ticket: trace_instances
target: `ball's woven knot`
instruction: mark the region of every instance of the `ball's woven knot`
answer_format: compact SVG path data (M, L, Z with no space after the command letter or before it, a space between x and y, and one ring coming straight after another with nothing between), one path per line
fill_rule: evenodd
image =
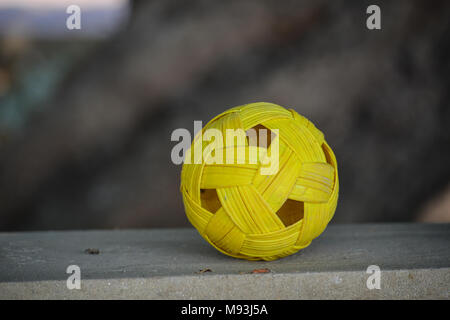
M194 139L190 150L186 155L181 178L181 190L188 219L204 238L218 250L230 256L252 260L272 260L289 255L309 245L313 239L321 234L333 216L336 208L338 196L338 181L337 162L332 150L325 141L323 133L308 120L296 112L271 103L254 103L232 108L212 119ZM239 132L236 139L241 143L225 139L227 129L241 130L242 134L253 128L258 129L264 128L268 130L267 146L254 145L249 136L239 141ZM201 136L209 129L215 129L223 133L223 140L215 150L211 147L212 143ZM262 169L268 166L267 161L268 154L275 154L275 145L278 149L278 166L276 171L269 174L262 174ZM240 148L244 151L241 155L249 156L254 151L263 151L256 162L237 162ZM213 158L226 159L225 154L233 149L233 163L207 161ZM195 161L194 148L198 148L203 156L201 163Z

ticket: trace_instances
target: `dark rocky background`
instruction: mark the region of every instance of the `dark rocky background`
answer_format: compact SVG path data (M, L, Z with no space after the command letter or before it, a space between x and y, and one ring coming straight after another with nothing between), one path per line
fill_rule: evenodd
M337 156L340 173L340 199L333 223L397 221L450 221L450 215L450 28L450 1L276 1L199 1L133 1L128 21L116 32L104 39L76 38L52 39L16 38L2 35L0 46L0 230L23 230L187 226L179 190L180 167L171 163L170 152L175 143L170 141L171 132L180 126L192 132L194 119L206 121L229 107L256 101L267 101L293 108L310 119L322 130ZM382 30L371 31L366 28L366 8L370 3L381 6Z

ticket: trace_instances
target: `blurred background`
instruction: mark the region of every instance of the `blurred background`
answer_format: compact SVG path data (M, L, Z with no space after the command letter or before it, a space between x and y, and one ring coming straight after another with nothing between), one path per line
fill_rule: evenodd
M0 0L0 231L111 228L179 227L188 225L179 191L181 166L171 163L170 152L175 143L170 141L171 132L178 127L193 130L193 120L206 122L229 107L257 101L268 101L292 108L309 119L324 132L338 159L340 179L340 198L333 223L424 221L429 222L450 222L450 1L408 1L221 1L33 0ZM381 30L368 30L366 9L371 3L381 7ZM68 30L66 9L73 3L81 8L81 30Z

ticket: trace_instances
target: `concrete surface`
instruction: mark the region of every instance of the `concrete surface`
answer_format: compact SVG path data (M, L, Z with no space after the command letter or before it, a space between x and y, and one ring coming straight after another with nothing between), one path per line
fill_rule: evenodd
M418 299L429 298L448 299L450 288L450 224L366 224L362 225L332 225L307 248L292 256L272 262L253 262L234 259L221 254L207 244L194 229L174 229L5 233L0 233L0 299L108 299L112 298L175 299L355 299ZM81 270L81 289L69 290L65 284L69 275L65 272L69 265L78 265ZM370 275L366 271L369 265L378 265L381 270L381 289L369 290L365 284ZM269 268L271 272L262 274L251 274L253 269ZM99 254L87 254L85 249L99 249ZM204 269L210 269L210 272L199 273Z

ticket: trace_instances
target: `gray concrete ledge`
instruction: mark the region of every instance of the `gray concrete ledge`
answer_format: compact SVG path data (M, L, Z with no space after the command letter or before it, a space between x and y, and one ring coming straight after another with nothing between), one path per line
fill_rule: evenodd
M450 224L367 224L363 225L332 225L307 248L292 256L272 262L253 262L234 259L221 254L207 244L194 229L175 229L4 233L0 233L0 299L187 299L416 299L433 298L448 299L450 288ZM66 284L67 276L66 269L69 265L78 265L81 270L81 290L68 290ZM369 276L366 272L368 265L378 265L381 269L381 289L369 290L365 284ZM269 268L271 273L251 274L253 269ZM99 254L89 254L84 251L89 248L99 248ZM198 271L207 268L212 271L203 273Z

